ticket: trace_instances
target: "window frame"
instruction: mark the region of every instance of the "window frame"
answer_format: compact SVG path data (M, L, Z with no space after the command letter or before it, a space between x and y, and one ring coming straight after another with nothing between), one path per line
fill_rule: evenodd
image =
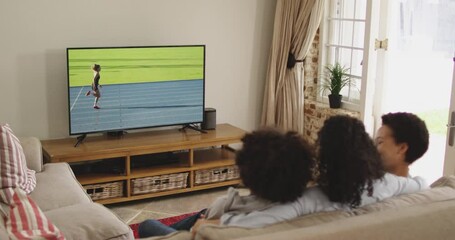
M335 0L329 0L325 7L320 26L320 33L319 56L318 72L319 74L318 78L319 80L317 85L318 91L317 97L316 101L328 104L328 97L321 92L319 90L321 86L321 78L324 72L324 68L328 63L328 52L330 47L338 47L347 49L351 49L351 53L350 62L352 66L352 50L361 50L363 54L362 72L361 76L351 75L350 76L357 79L360 79L361 86L366 85L366 78L363 69L367 60L365 57L367 53L366 39L368 19L371 17L368 8L369 0L367 0L367 5L365 11L365 19L341 18L334 18L330 17L330 12L333 7ZM334 44L329 44L329 33L331 25L329 21L336 21L353 22L353 24L356 22L361 22L365 23L365 32L363 37L364 43L363 48L352 46L346 46ZM358 87L359 95L359 99L352 100L347 96L344 96L342 102L342 109L361 112L362 108L362 89ZM354 38L354 27L353 29L352 38ZM352 90L347 90L350 92ZM348 97L348 99L344 98Z

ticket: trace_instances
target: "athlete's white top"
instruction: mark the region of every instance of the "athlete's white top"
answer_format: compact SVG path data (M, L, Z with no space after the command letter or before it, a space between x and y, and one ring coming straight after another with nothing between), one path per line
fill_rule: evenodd
M246 212L228 212L222 215L220 219L222 225L237 226L253 228L261 227L272 224L292 219L304 215L323 211L346 210L350 210L350 206L346 204L335 203L330 201L320 188L313 187L306 190L298 199L293 202L281 204L275 204L268 208L258 211ZM362 194L360 207L362 206L380 201L394 196L416 192L429 187L423 178L417 177L411 178L399 177L392 174L386 173L382 179L373 183L373 192L372 196L368 196L367 190Z

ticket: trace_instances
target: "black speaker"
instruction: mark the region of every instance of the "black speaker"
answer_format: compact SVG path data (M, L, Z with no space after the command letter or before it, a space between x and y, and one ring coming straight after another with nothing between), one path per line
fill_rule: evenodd
M204 130L212 130L216 129L216 109L212 108L205 108L204 110L203 121L201 125L201 128Z

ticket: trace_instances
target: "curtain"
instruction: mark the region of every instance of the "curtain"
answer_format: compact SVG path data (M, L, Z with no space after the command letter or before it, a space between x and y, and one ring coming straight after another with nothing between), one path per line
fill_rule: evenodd
M324 0L277 0L274 25L272 44L265 87L261 124L267 126L275 126L287 130L294 130L303 133L304 129L304 73L303 62L311 46L322 18L324 6ZM287 67L290 54L298 61L291 69Z

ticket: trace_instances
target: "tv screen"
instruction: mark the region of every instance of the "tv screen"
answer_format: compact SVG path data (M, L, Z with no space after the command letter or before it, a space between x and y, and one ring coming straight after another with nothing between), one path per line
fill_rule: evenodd
M69 112L70 135L91 133L174 125L182 125L202 122L204 107L205 45L193 45L190 46L119 47L109 48L67 48Z

